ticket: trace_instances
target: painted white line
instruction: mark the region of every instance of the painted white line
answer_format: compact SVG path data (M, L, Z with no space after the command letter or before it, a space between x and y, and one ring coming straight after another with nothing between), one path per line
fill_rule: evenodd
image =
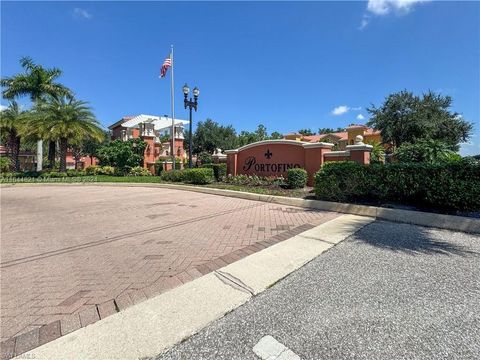
M301 360L301 358L291 350L271 336L267 335L262 338L253 348L254 353L263 360Z

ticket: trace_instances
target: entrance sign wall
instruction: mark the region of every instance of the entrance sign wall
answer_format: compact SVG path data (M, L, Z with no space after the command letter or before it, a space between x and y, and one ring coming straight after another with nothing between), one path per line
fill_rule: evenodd
M355 145L347 146L347 151L332 152L331 149L334 145L330 143L311 143L292 140L267 140L246 145L237 149L224 151L227 156L227 174L235 176L241 174L264 176L282 176L286 177L287 170L293 168L302 168L306 170L308 174L308 185L313 185L313 176L321 167L325 161L346 160L353 160L364 164L369 163L370 157L371 146L359 142Z

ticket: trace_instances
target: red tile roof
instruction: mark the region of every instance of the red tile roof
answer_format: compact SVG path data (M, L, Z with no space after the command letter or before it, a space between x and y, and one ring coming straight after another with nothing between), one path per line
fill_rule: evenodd
M306 136L302 136L302 141L311 142L319 142L321 141L328 136L332 136L337 138L339 141L344 140L348 140L348 134L347 130L342 132L338 132L323 134ZM354 124L350 126L346 129L364 128L364 135L377 135L381 133L379 130L375 130L371 128L369 128L364 125L358 125ZM292 135L292 133L291 133L287 135Z

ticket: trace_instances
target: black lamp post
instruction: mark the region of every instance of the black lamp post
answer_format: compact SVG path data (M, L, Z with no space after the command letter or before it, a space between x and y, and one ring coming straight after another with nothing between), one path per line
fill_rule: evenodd
M186 83L183 87L184 99L184 104L185 110L188 106L189 110L189 168L193 168L192 161L192 109L196 110L197 112L198 98L200 92L198 88L196 87L192 90L194 98L192 102L192 98L188 99L188 95L190 91L190 89Z

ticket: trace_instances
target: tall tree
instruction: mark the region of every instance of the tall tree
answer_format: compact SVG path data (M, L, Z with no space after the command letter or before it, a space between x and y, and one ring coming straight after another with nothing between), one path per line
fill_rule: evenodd
M458 151L460 142L467 141L473 128L472 124L466 121L456 112L451 111L452 98L430 91L419 97L408 91L402 91L388 96L379 108L373 106L367 110L372 116L367 124L381 131L383 142L392 143L394 147L398 147L405 143L414 143L420 140L436 140L444 142L451 150Z
M193 153L198 154L202 152L206 152L213 154L216 149L219 148L223 150L234 148L236 143L236 134L235 129L231 126L223 126L208 118L206 121L202 122L203 121L198 122L197 127L193 136Z
M337 129L336 130L332 128L319 128L318 133L319 135L333 133L337 132L341 132L345 131L345 129L341 127L337 127Z
M262 141L267 139L268 137L267 129L263 124L259 124L255 132L257 136L257 140L255 141Z
M5 140L7 155L10 159L10 164L15 172L20 170L19 155L20 149L21 133L25 125L25 112L21 111L20 107L16 101L11 101L8 107L0 112L0 132L5 136Z
M304 136L309 136L314 135L314 134L310 128L306 129L302 129L298 130L298 134L299 133Z
M61 96L74 97L70 89L55 81L61 76L62 72L59 68L45 68L42 66L37 64L29 57L23 57L19 60L21 65L26 72L9 77L1 78L1 85L4 89L2 92L3 97L7 99L13 99L20 96L29 96L33 103L43 98L48 95L55 97Z
M147 146L146 142L139 138L136 138L125 141L118 139L112 141L107 144L101 146L97 151L97 156L99 159L101 165L106 165L115 167L120 172L125 174L129 172L131 168L143 165L144 157L144 152Z
M52 138L58 139L60 151L60 171L66 171L66 159L69 142L72 144L80 140L89 138L98 141L102 141L104 137L104 133L94 115L91 109L86 102L64 97L49 97L48 100L39 104L38 109L40 116L36 117L36 122L41 121L38 125L46 128Z
M242 131L241 131L237 138L237 146L239 147L252 143L259 141L258 135L256 132Z
M72 152L76 162L75 167L82 156L86 156L90 157L90 163L94 165L94 157L96 157L100 148L108 144L109 142L109 136L108 132L104 132L104 138L100 141L96 138L89 137L72 141L71 146Z
M21 57L20 63L24 70L24 73L18 74L11 77L6 77L1 79L1 85L4 89L2 92L3 97L7 99L13 99L22 96L29 96L32 102L36 103L47 96L58 97L65 96L73 99L73 92L56 80L61 76L62 71L56 67L52 68L46 68L37 64L29 57ZM55 162L56 142L50 139L48 152L49 162L49 168Z
M276 131L272 132L269 138L272 139L283 139L283 135L280 133Z

